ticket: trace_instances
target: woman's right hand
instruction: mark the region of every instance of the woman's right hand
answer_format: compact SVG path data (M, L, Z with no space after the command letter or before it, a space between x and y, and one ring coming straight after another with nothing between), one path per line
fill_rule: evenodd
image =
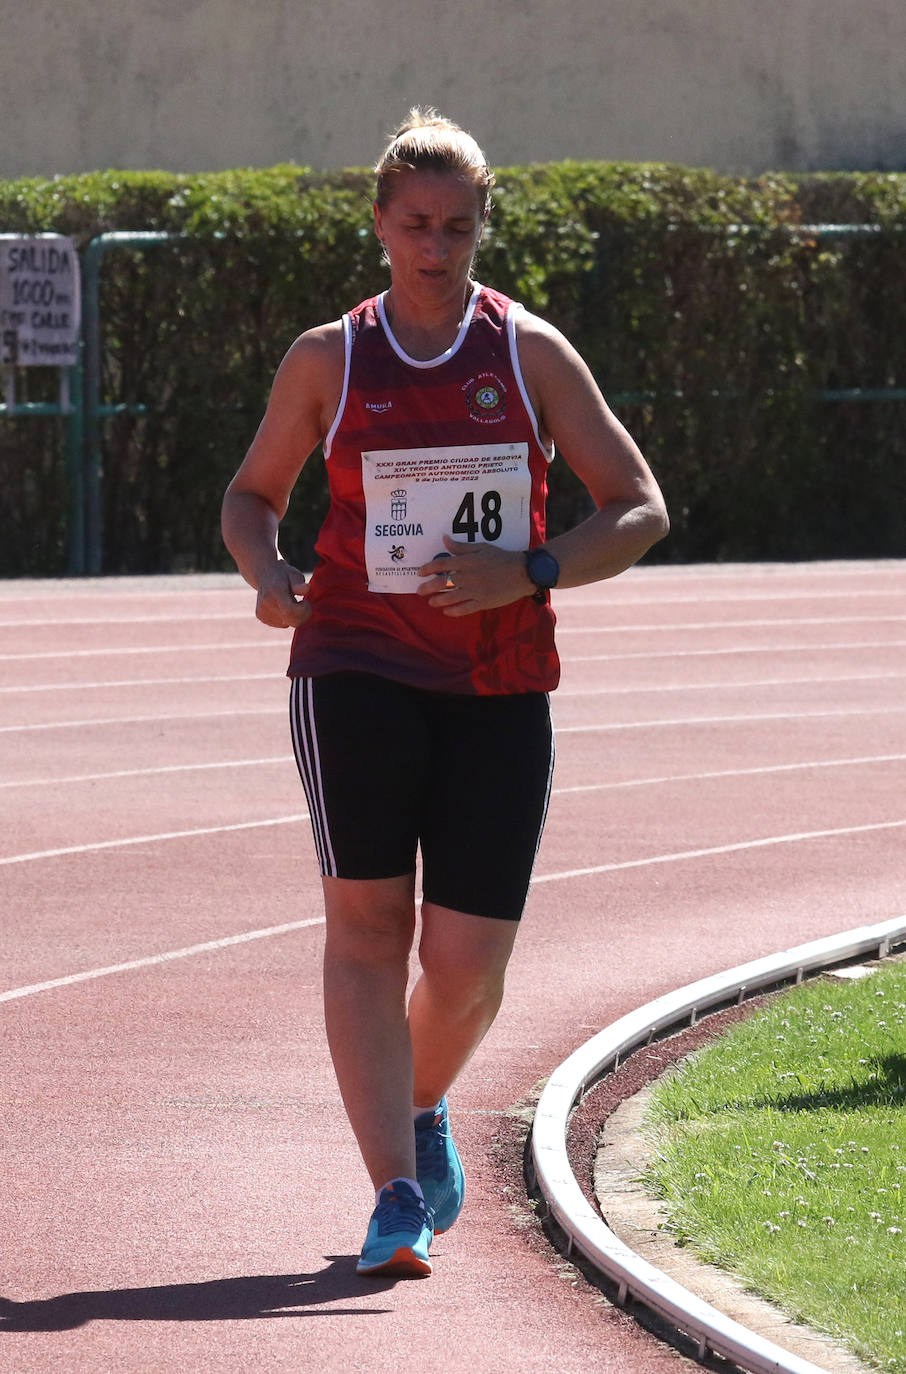
M303 573L283 560L279 560L259 578L256 611L256 617L266 625L277 629L294 628L302 624L310 618L312 611L305 598L306 579Z

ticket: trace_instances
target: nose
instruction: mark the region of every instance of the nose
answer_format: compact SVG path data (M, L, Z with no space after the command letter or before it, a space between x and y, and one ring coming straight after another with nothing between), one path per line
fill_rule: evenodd
M428 235L426 244L427 254L431 261L443 262L448 254L448 244L443 230L439 230Z

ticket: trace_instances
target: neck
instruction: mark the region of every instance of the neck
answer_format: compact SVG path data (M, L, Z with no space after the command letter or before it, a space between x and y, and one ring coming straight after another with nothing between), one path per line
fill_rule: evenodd
M468 280L462 297L454 302L438 302L436 306L413 305L391 285L384 298L384 311L397 341L409 355L425 361L444 352L455 341L463 322L473 290L473 282Z

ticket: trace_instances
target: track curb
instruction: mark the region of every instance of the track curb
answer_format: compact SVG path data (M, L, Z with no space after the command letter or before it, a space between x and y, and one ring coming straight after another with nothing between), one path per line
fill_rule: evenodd
M906 943L906 915L876 925L861 927L752 961L665 994L608 1026L572 1054L550 1076L538 1102L531 1129L529 1161L535 1183L549 1214L565 1237L564 1252L579 1251L593 1268L614 1284L620 1305L632 1298L693 1340L700 1360L713 1352L756 1374L824 1374L820 1367L787 1351L721 1313L642 1258L615 1235L585 1197L569 1163L566 1142L570 1113L591 1086L617 1067L627 1054L687 1020L694 1025L699 1014L791 982L866 956L885 957L895 947Z

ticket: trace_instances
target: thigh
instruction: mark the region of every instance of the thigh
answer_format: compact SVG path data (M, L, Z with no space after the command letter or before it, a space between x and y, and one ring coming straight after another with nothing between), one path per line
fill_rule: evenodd
M293 679L290 709L294 753L308 800L320 869L325 877L362 880L393 878L414 871L418 836L419 795L427 757L425 731L416 695L402 684L368 674L338 673L320 677Z
M432 732L431 793L422 825L425 900L464 913L513 921L521 916L546 815L552 775L554 749L548 698L541 693L514 696L445 698L437 702Z

